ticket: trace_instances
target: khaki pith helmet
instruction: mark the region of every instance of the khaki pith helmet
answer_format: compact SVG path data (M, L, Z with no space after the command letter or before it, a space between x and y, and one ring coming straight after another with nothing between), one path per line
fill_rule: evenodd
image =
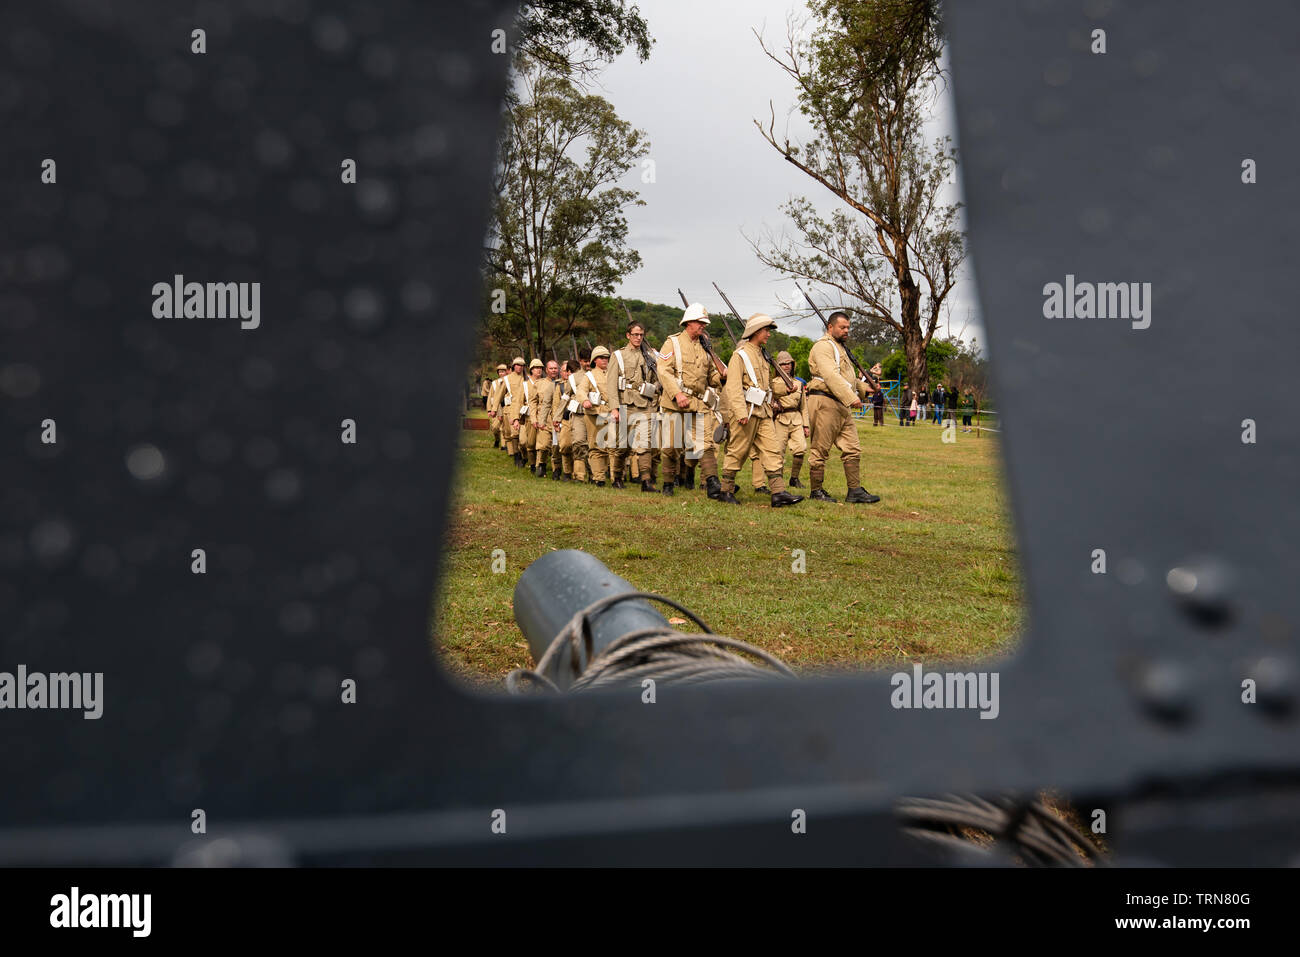
M766 314L760 313L756 313L748 319L741 338L748 339L763 328L771 327L775 328L776 324L774 320Z
M533 358L529 366L529 371L535 368L539 369L543 369L544 365L539 358Z
M608 349L602 345L598 345L593 349L590 357L592 362L601 357L605 357L607 360L610 356L610 353Z
M708 312L703 305L697 302L689 305L683 314L682 318L679 323L680 326L685 326L688 322L695 321L702 321L706 326L709 322Z
M525 365L525 360L521 357L516 357L511 361L511 366L519 365L521 366Z
M778 353L777 362L778 365L782 365L789 364L793 365L794 361L791 355L786 351L782 351Z
M509 368L503 363L499 363L496 368L497 372L508 372Z

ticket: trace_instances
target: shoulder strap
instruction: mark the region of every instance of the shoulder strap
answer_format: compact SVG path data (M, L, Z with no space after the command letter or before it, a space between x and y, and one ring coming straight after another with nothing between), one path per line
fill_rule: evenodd
M742 360L753 386L757 387L758 381L751 361L745 348L742 347L737 350L741 356Z
M625 365L622 348L615 353L615 354L619 367L620 375L625 375Z

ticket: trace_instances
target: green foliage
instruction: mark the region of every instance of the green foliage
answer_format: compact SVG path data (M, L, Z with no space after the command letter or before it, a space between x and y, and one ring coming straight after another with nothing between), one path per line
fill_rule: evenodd
M535 60L557 74L590 73L600 62L611 62L629 45L633 46L641 62L648 58L653 41L648 32L648 27L636 5L629 9L625 0L525 0L520 9L515 46L521 56Z
M618 117L608 100L581 92L571 82L533 66L524 78L524 94L506 110L491 231L485 251L485 288L506 291L506 313L486 313L484 324L487 337L498 344L527 342L529 352L540 355L602 309L602 301L640 262L639 254L625 245L628 227L624 211L629 205L644 205L635 191L615 185L650 148L645 134Z
M960 355L960 346L948 340L936 340L931 341L925 350L927 375L926 385L932 387L949 380L949 364ZM882 371L885 378L909 380L907 356L902 350L895 350L882 360Z

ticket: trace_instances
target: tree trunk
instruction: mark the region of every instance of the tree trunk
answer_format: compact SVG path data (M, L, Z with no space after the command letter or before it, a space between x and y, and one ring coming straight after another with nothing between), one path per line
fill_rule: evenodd
M920 290L911 278L910 273L904 273L899 282L900 293L903 346L908 372L908 389L919 392L928 387L928 364L926 359L925 338L921 325L920 312Z

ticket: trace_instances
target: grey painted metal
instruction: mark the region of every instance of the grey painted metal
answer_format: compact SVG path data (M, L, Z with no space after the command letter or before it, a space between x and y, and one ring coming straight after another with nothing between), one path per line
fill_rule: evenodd
M483 40L512 21L513 6L392 3L336 11L316 49L299 23L230 10L241 57L209 57L199 78L162 0L98 17L71 3L0 6L0 36L21 37L6 83L5 167L33 173L0 177L1 259L26 265L2 294L6 360L39 370L38 392L6 396L0 431L6 479L0 514L0 662L48 670L105 672L105 717L31 711L3 713L0 861L168 861L188 842L192 807L283 847L297 860L884 863L896 861L889 811L893 795L1053 786L1111 809L1113 847L1167 863L1287 863L1295 853L1295 830L1252 824L1251 774L1284 782L1271 822L1293 820L1300 729L1292 709L1243 706L1240 685L1266 662L1271 699L1293 699L1300 594L1294 586L1300 423L1288 411L1294 389L1269 361L1300 353L1290 258L1300 186L1289 165L1297 153L1300 7L1224 19L1187 4L950 3L948 13L964 187L1029 609L1022 651L1001 664L1001 714L894 710L884 674L663 694L652 708L622 696L516 700L468 691L429 655L429 605L450 498L460 377L433 372L466 366L479 297L476 242L483 233L506 61ZM256 279L243 226L271 252L261 329L151 319L147 289L157 278ZM1153 325L1042 318L1045 282L1152 281ZM369 186L313 185L311 155L351 156L360 135L330 103L370 103ZM244 164L254 132L233 116L193 122L254 83L277 92L257 100L266 134ZM1212 616L1166 586L1172 569L1224 568ZM1205 815L1170 815L1179 795L1234 776L1248 789ZM75 160L78 196L57 205L74 168L60 161L58 190L38 182L29 145ZM158 446L167 466L158 482L128 475L123 456L141 442ZM412 73L393 83L348 37L383 43ZM71 441L52 449L33 439L47 415ZM180 125L158 133L158 99L181 102ZM274 476L247 465L270 441L278 454ZM231 238L214 237L213 196L230 215ZM188 574L190 548L208 545L208 575ZM789 807L806 808L812 827L791 841ZM359 446L339 447L338 421L357 420ZM513 810L508 838L489 831L494 808ZM1092 29L1108 31L1109 53L1089 53ZM1259 162L1259 183L1240 183L1243 158ZM1108 574L1090 573L1095 548L1108 550ZM356 704L339 702L341 680L357 681ZM1259 423L1256 444L1240 442L1243 419ZM225 173L180 168L200 157Z
M607 596L638 591L632 584L614 573L594 556L578 550L566 549L551 552L538 558L521 574L514 591L513 606L516 620L527 641L535 663L539 662L554 639L576 613ZM671 627L665 618L646 600L637 599L621 602L591 617L592 657L598 656L611 643L627 633L644 629ZM589 659L584 648L579 647L575 661L571 645L566 643L559 654L555 670L547 675L564 689L586 669Z

